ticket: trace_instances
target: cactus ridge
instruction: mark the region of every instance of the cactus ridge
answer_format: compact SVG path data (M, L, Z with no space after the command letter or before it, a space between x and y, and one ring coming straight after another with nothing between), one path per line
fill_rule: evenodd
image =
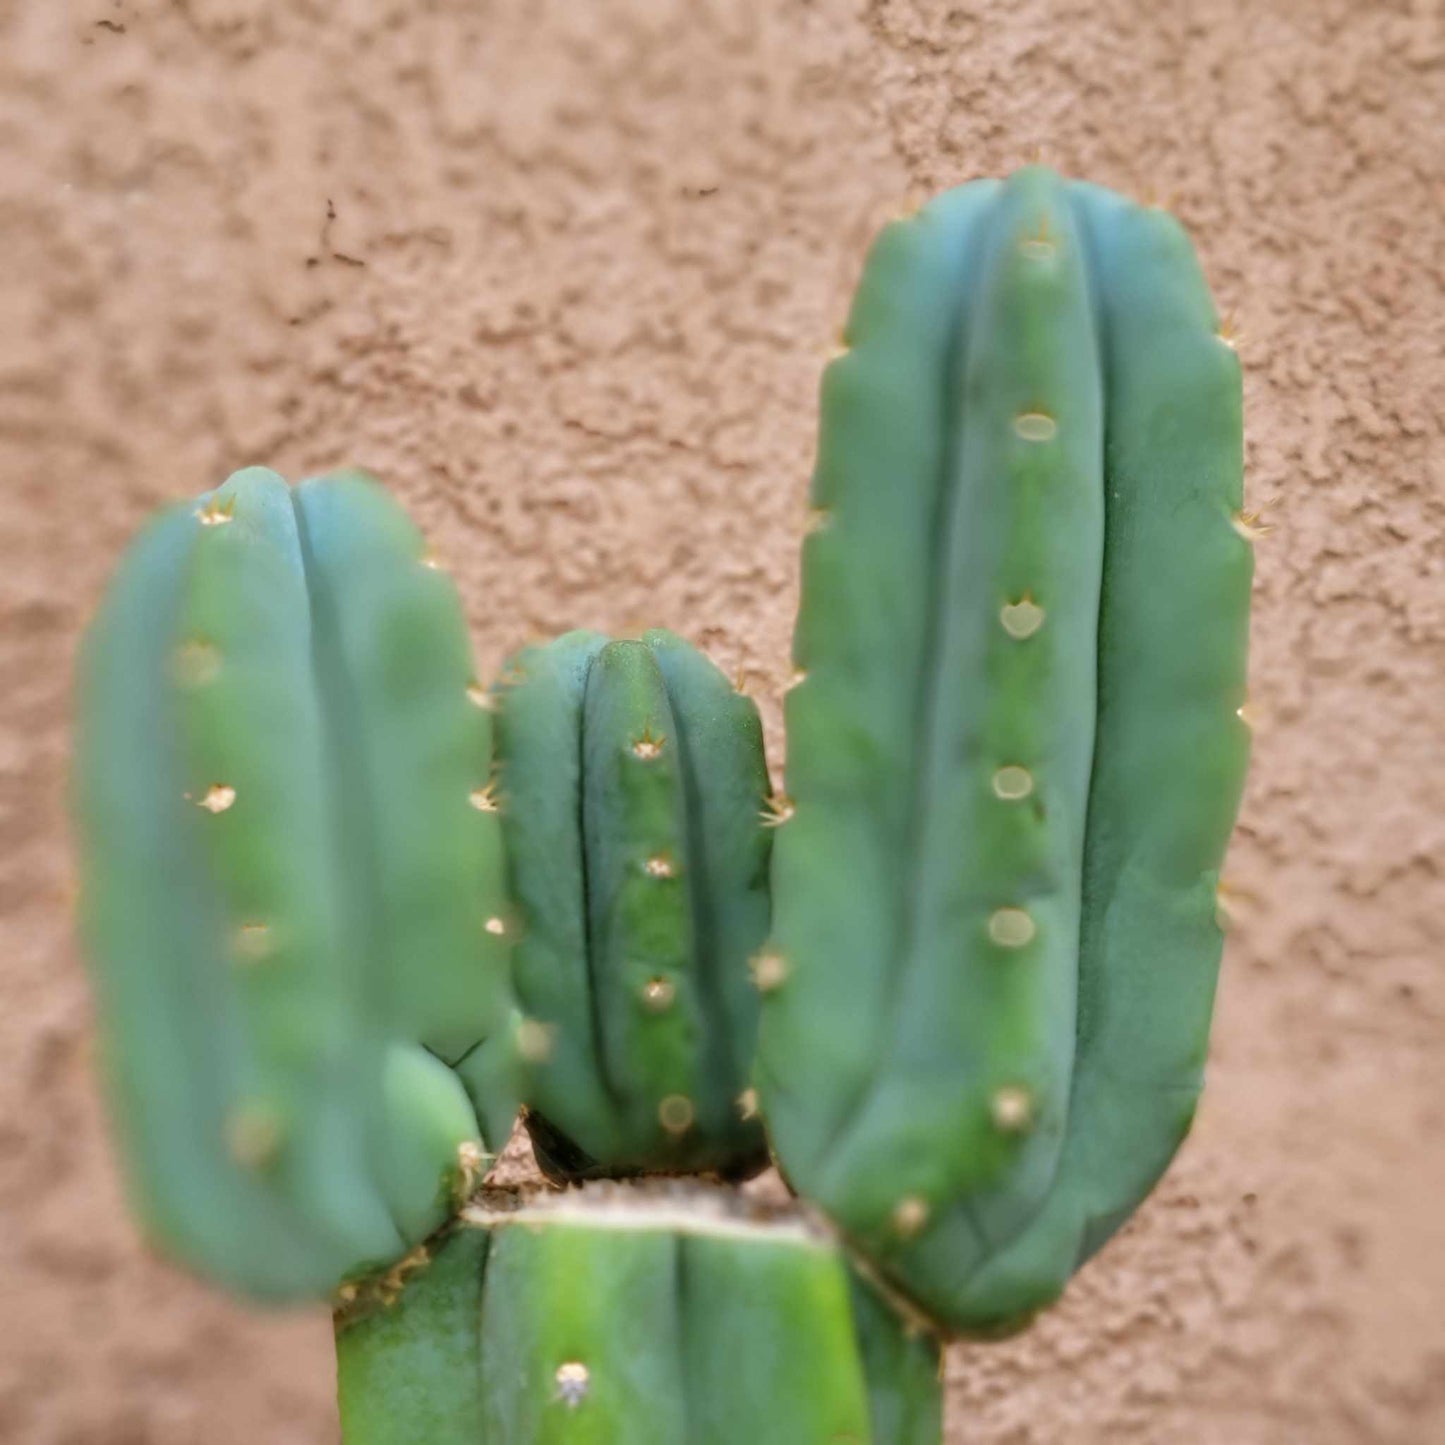
M350 1274L387 1263L445 1219L452 1190L481 1160L484 1145L473 1104L445 1058L486 1054L484 1114L494 1140L511 1119L505 942L487 934L483 920L500 911L498 824L466 806L470 779L490 769L490 720L467 701L467 634L450 581L422 564L421 540L387 494L355 474L290 488L276 474L254 468L158 520L123 563L84 650L76 805L81 823L85 926L108 1027L105 1041L130 1184L156 1239L188 1263L244 1292L272 1299L325 1293Z
M1047 1303L1147 1191L1178 1144L1197 1093L1220 947L1213 892L1241 787L1247 740L1241 722L1251 547L1231 521L1241 506L1240 378L1184 233L1164 215L1037 168L949 192L875 242L847 327L848 351L827 368L794 657L802 682L787 694L788 790L796 809L775 847L773 954L783 983L766 993L757 1081L781 1166L893 1279L951 1329L995 1330Z
M343 1425L349 1445L475 1445L580 1445L721 1445L744 1439L763 1445L931 1445L939 1436L938 1346L926 1335L910 1334L848 1269L830 1237L792 1212L773 1214L726 1191L692 1187L657 1195L635 1185L623 1192L591 1184L558 1199L490 1198L470 1209L400 1296L338 1317L338 1376Z
M537 1046L527 1119L543 1166L562 1177L693 1170L752 1171L763 1161L762 1127L739 1107L754 1044L758 1006L745 963L767 931L768 837L760 818L767 781L757 710L700 654L672 634L654 630L639 640L615 641L581 631L521 652L504 667L497 691L499 778L511 880L522 923L514 964L518 996Z

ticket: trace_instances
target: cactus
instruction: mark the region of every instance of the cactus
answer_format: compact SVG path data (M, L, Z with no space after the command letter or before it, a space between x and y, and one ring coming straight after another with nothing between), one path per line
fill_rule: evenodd
M555 1178L687 1171L746 1176L766 1162L763 1131L745 1095L755 1042L758 1002L746 965L768 931L768 834L761 818L768 789L758 712L707 659L674 635L658 630L628 642L580 631L522 652L505 664L497 690L498 805L504 813L512 889L521 919L513 972L535 1067L527 1099L527 1122L539 1160Z
M488 1142L504 1141L514 1106L506 945L491 923L505 917L498 821L467 803L491 769L490 717L466 696L471 677L466 631L452 583L427 564L420 538L385 492L355 475L321 479L290 492L277 475L255 468L156 520L125 561L87 640L82 667L76 801L82 842L83 922L100 997L111 1091L134 1203L157 1241L185 1262L244 1293L268 1299L324 1294L350 1275L388 1262L441 1225ZM461 1062L472 1098L447 1064Z
M929 1335L905 1327L868 1285L852 1275L833 1241L794 1211L741 1202L730 1190L671 1186L663 1190L602 1184L554 1197L483 1196L409 1273L399 1299L388 1280L337 1315L338 1391L347 1445L729 1445L741 1439L761 1445L932 1445L938 1438L937 1345Z
M1239 798L1248 744L1242 711L1252 550L1241 519L1241 380L1184 232L1167 215L1033 168L952 191L882 234L869 258L839 357L827 371L794 658L800 681L787 697L787 788L796 808L774 851L775 912L757 1078L782 1169L899 1286L950 1330L1006 1330L1049 1302L1149 1190L1186 1132L1199 1089L1221 939L1215 915L1218 871Z
M1184 233L1164 214L1038 168L949 192L875 243L847 326L847 352L828 368L789 695L787 793L770 797L758 713L703 656L666 631L623 642L579 631L515 655L491 689L475 681L456 594L394 502L355 474L301 484L255 469L157 520L123 563L83 654L76 794L88 939L123 1157L138 1210L155 1239L189 1266L254 1298L331 1297L336 1304L340 1404L348 1445L709 1445L934 1445L939 1435L938 1337L1009 1331L1052 1300L1149 1191L1186 1132L1200 1086L1220 943L1215 892L1247 758L1243 684L1253 522L1241 509L1240 377ZM475 1187L520 1104L550 1186ZM770 1206L740 1186L771 1145L797 1199Z

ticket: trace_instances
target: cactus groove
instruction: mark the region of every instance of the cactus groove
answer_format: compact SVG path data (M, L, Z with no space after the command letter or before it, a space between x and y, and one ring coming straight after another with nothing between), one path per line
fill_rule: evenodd
M796 814L779 832L758 1077L762 1105L783 1169L897 1283L950 1329L997 1331L1047 1303L1147 1192L1183 1137L1198 1092L1221 942L1214 911L1218 871L1241 791L1248 737L1241 721L1252 550L1243 532L1240 375L1184 232L1165 214L1036 168L950 191L875 242L845 331L848 350L827 369L794 657L801 681L787 696L787 786Z

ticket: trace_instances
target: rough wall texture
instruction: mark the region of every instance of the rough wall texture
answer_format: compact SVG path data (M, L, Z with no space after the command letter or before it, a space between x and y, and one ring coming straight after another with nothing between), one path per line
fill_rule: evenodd
M1043 153L1064 170L1168 198L1197 235L1212 281L1243 329L1251 493L1278 525L1260 557L1253 689L1262 727L1245 819L1232 858L1240 918L1227 961L1211 1087L1196 1135L1159 1196L1028 1339L950 1357L951 1440L1251 1444L1445 1441L1445 765L1439 719L1445 696L1445 22L1435 0L976 1L860 0L0 0L0 1420L0 1440L52 1445L333 1441L329 1331L324 1317L250 1318L144 1255L122 1213L92 1079L86 993L69 934L70 870L62 811L72 647L114 555L150 506L264 459L293 474L351 459L376 469L402 493L457 573L486 665L532 633L667 620L746 673L770 724L775 762L818 373L872 230L911 197Z

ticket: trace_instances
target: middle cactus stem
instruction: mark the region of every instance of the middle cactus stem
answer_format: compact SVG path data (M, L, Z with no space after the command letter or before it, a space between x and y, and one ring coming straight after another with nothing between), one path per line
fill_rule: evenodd
M561 1195L488 1191L442 1236L337 1314L338 1398L347 1445L733 1445L937 1445L940 1423L937 1340L903 1321L847 1263L830 1237L794 1207L767 1207L727 1187L655 1182L629 1185L595 1184Z
M763 823L768 784L758 712L701 653L660 629L626 642L580 631L522 652L507 663L496 690L498 775L486 803L502 811L521 935L514 955L515 987L527 1016L518 1042L533 1071L526 1121L543 1170L559 1180L687 1171L743 1177L763 1166L767 1146L747 1088L760 1007L746 964L769 930L769 835Z

